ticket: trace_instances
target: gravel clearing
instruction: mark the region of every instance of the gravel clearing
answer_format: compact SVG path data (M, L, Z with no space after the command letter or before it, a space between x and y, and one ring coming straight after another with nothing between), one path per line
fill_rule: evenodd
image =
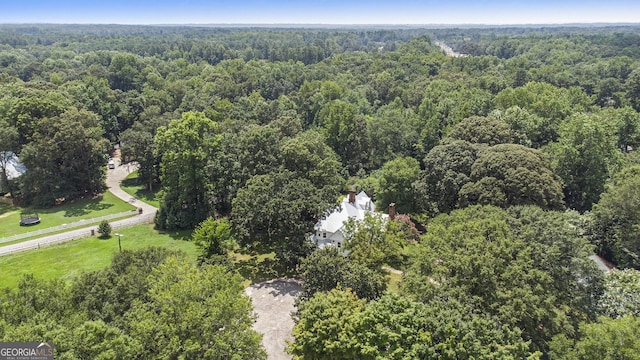
M294 324L290 314L295 310L294 303L297 296L302 290L299 280L289 279L275 279L252 285L245 290L247 294L251 297L257 319L253 327L255 330L263 335L262 343L267 352L269 360L289 360L293 358L284 351L287 344L285 340L292 340L292 331Z

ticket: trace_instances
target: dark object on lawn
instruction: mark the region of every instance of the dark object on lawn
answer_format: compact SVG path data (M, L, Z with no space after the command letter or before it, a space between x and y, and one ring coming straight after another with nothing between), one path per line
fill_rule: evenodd
M38 224L40 223L40 219L37 213L24 213L26 214L21 214L20 224L21 226L26 225L33 225Z

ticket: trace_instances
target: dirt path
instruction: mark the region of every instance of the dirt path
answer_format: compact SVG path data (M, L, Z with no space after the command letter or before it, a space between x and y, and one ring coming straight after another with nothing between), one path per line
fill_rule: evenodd
M267 352L269 360L289 360L293 358L284 351L286 344L286 340L292 340L292 331L294 324L291 314L295 310L294 303L297 296L302 290L298 280L290 279L276 279L252 285L244 291L251 297L257 319L253 326L255 330L263 335L262 343Z
M0 218L2 218L10 216L16 213L18 213L18 211L12 211L2 214L0 214Z

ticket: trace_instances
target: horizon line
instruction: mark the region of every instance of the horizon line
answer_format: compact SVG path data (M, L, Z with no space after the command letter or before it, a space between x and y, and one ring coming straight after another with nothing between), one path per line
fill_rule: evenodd
M546 23L293 23L289 22L277 23L233 23L142 23L93 22L84 23L66 22L0 22L0 25L100 25L123 26L196 26L249 27L253 26L268 27L292 27L311 26L334 27L440 27L463 26L502 27L515 26L520 27L527 26L544 27L579 26L640 26L640 22L604 22L580 22L556 23L552 22Z

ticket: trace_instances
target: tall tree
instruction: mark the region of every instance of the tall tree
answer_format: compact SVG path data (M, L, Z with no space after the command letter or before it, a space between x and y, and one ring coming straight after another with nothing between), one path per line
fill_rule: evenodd
M219 148L220 136L217 132L217 124L206 117L203 113L193 112L188 112L183 114L181 119L173 120L168 127L162 127L158 129L155 138L156 149L161 155L161 179L162 183L161 204L156 219L156 225L161 228L173 229L180 228L184 229L193 228L210 214L212 209L211 192L214 185L208 177L207 167L209 159L214 157Z
M356 172L363 161L360 157L365 153L367 149L362 147L365 143L362 137L366 137L366 127L361 124L357 112L357 107L350 103L340 100L333 100L323 107L317 115L316 123L323 127L326 137L328 145L334 150L341 160L342 164L347 164L353 174Z
M610 359L637 359L640 348L640 318L631 315L616 319L601 317L597 323L582 323L580 327L581 338L577 341L568 340L565 336L559 335L552 341L550 354L552 359L569 360Z
M376 300L366 303L359 299L349 290L334 289L327 293L318 293L308 301L301 304L297 323L294 327L293 334L295 341L286 348L297 359L361 359L365 360L384 359L455 359L464 358L485 359L506 358L539 359L540 353L531 353L527 348L527 343L521 339L519 330L506 328L489 316L476 314L471 309L455 301L442 301L424 304L391 292Z
M218 260L223 260L226 255L228 250L233 247L235 241L229 220L225 218L215 219L209 217L197 226L192 235L192 240L200 250L199 260L203 262L211 258L214 262Z
M465 206L472 204L490 204L502 207L517 205L536 205L546 209L562 209L562 194L561 187L555 179L549 162L544 154L538 150L515 144L501 144L480 150L478 157L471 167L470 182L462 186L458 194L460 206Z
M299 307L299 319L293 330L294 342L287 347L287 351L292 354L296 360L307 359L329 360L334 359L359 359L359 352L356 346L356 330L353 323L353 317L360 313L365 301L360 299L350 290L333 289L327 293L319 293Z
M612 128L598 114L575 114L561 125L559 142L552 144L548 149L556 172L562 181L565 204L571 209L575 209L581 212L590 210L593 204L597 202L604 189L605 183L609 176L619 168L620 160L620 154L617 148Z
M585 239L581 238L572 224L561 214L547 216L540 210L509 216L507 212L493 207L481 207L473 206L436 217L430 224L426 233L422 238L411 267L406 273L402 286L403 291L418 300L428 303L438 298L454 299L483 313L495 317L501 324L522 329L523 340L530 341L530 350L548 351L548 343L555 334L565 333L572 337L575 326L585 318L593 318L595 314L595 300L599 294L598 285L602 276L588 258L590 249ZM585 294L581 297L574 299L571 294Z
M391 203L395 203L397 212L406 214L411 213L417 210L417 206L415 200L416 195L413 184L420 179L420 166L418 161L413 158L407 157L400 157L384 164L382 168L375 174L378 179L375 195L376 197L376 205L379 210L385 211Z
M487 144L491 146L499 144L512 143L520 143L521 141L507 123L494 117L484 117L474 116L465 119L455 125L448 135L449 138L466 141L470 143L478 143Z
M608 185L599 202L593 207L591 229L593 240L596 244L598 253L619 267L640 269L640 200L638 196L640 192L640 165L632 165L617 173Z
M22 193L27 201L39 206L51 206L60 200L70 200L87 196L92 196L105 190L106 158L105 154L109 147L108 141L102 138L103 131L95 114L86 111L71 109L58 116L41 120L31 142L23 147L21 154L21 160L27 169L22 182Z
M460 140L434 147L427 155L424 160L424 170L422 178L417 185L418 189L421 193L422 207L429 212L433 214L446 213L456 208L458 201L458 194L461 188L470 181L471 169L477 157L478 150L475 146L465 141L458 141Z
M343 255L340 250L334 247L329 247L316 250L301 262L300 273L304 281L303 286L304 291L299 298L303 300L308 300L319 292L327 292L339 286L345 289L349 288L361 299L371 300L380 297L386 289L386 280L384 275L378 270L372 270L363 265L358 263Z
M232 210L231 217L233 226L237 233L239 241L246 244L254 241L273 244L287 240L294 240L304 238L307 233L311 231L318 215L323 211L333 205L339 192L333 188L320 189L315 187L309 179L295 176L294 172L283 170L253 177L238 192L232 203Z
M364 219L360 220L349 218L344 225L345 247L350 251L349 256L356 262L366 266L372 269L377 269L384 264L397 264L399 260L405 241L402 237L398 237L395 232L388 232L390 220L377 214L366 213Z
M386 106L380 108L377 112L367 123L369 134L369 145L371 149L371 164L373 168L379 168L385 163L399 157L408 157L414 155L414 145L419 142L418 133L421 129L417 124L418 118L413 111L404 107L404 106L398 97L394 102Z
M248 359L265 359L266 355L260 343L260 335L252 329L253 320L250 300L244 293L242 278L236 274L231 274L222 266L207 266L203 268L197 268L187 262L180 261L175 258L170 258L149 274L150 288L148 294L148 302L136 301L128 315L130 334L141 342L144 348L144 355L150 358L188 358L211 359L229 358Z

